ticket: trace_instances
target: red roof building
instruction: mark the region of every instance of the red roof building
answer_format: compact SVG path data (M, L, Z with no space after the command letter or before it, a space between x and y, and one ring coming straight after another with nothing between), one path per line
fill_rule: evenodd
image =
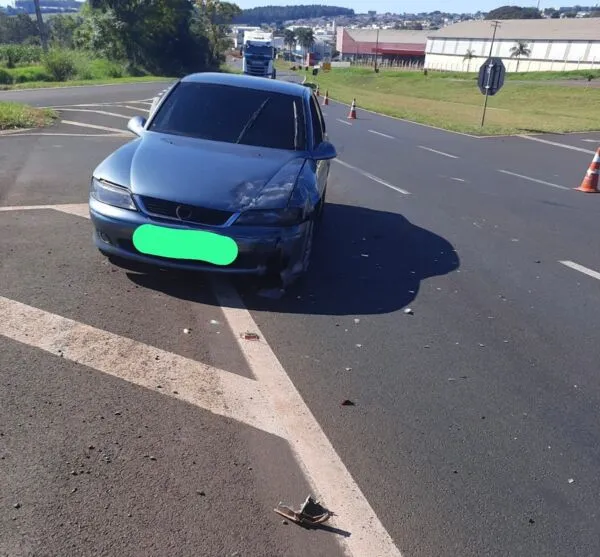
M336 48L340 53L343 59L374 57L376 53L381 57L386 58L425 59L428 31L395 30L389 29L354 29L341 27L337 29Z

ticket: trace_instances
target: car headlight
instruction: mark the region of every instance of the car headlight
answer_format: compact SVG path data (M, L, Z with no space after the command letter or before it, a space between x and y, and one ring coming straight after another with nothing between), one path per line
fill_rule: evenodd
M305 212L303 208L294 207L294 208L260 210L249 210L241 213L234 223L236 225L272 226L291 226L299 224L305 219Z
M96 200L109 205L125 209L136 211L137 210L130 193L128 189L111 183L100 180L96 178L92 178L91 187L91 194Z

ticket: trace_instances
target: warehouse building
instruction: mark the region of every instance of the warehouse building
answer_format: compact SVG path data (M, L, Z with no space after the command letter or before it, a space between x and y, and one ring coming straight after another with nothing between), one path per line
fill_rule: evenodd
M384 29L355 29L344 27L338 27L336 37L336 48L343 61L374 61L376 53L379 61L394 63L399 63L403 62L417 64L424 64L428 31L419 31Z
M600 18L583 18L577 19L501 20L493 47L492 55L503 59L508 71L532 72L537 71L565 71L589 69L600 69ZM489 54L493 32L492 22L483 20L458 23L430 33L427 43L425 65L426 69L449 71L477 71ZM514 47L520 42L524 43L527 52L518 57L512 56Z

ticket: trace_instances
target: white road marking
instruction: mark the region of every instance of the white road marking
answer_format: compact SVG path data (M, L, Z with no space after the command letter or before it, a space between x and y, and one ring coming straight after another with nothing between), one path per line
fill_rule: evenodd
M132 110L140 111L144 113L148 113L148 109L139 107L122 104L118 104L120 105L111 105L113 106L122 108L126 108Z
M419 145L418 147L421 149L437 154L443 156L454 159L458 159L460 157L450 154L440 151L424 146Z
M352 123L342 119L338 118L336 120L341 123L345 124L346 125L352 126Z
M451 180L459 182L465 182L465 180L460 178L452 177L450 177Z
M0 335L29 346L44 350L60 357L141 386L154 390L161 384L161 393L188 402L218 415L233 419L280 437L285 437L283 428L270 408L265 395L265 387L255 381L145 344L128 338L95 328L0 296Z
M348 163L345 162L338 158L332 160L343 166L359 173L367 178L372 180L385 186L399 193L406 195L410 195L410 192L406 191L385 181L380 178Z
M80 204L70 204L48 205L13 206L0 207L0 212L9 212L27 210L54 210L65 213L74 215L85 218L89 218L89 207L87 203L82 203Z
M31 131L32 130L37 128L20 128L22 129L4 130L0 130L0 137L5 136L17 134L23 132Z
M558 262L572 269L576 270L593 278L600 280L600 272L598 272L571 261L565 260L567 261L560 261Z
M595 151L590 150L578 147L560 143L547 140L536 137L524 135L518 135L514 137L516 137L554 146L566 149L584 153L595 155Z
M125 129L121 129L91 124L84 123L65 120L61 120L61 123L85 128L96 129L105 131L109 131L119 133L126 133L132 136L135 134L130 133Z
M380 136L390 139L395 139L394 137L381 132L379 132L375 130L367 130L371 133Z
M18 92L25 92L49 90L60 89L87 88L112 87L119 86L143 85L154 84L171 83L173 82L161 81L138 81L140 82L119 83L97 84L80 85L62 86L57 86L33 88L25 88L13 89L7 92L13 93ZM0 98L2 92L0 90Z
M354 557L373 555L380 557L402 556L390 537L308 407L287 374L237 293L228 283L214 279L213 288L225 317L253 373L265 390L279 421L285 427L289 443L306 476L321 500L336 513L333 523L340 528L350 531L352 536L340 540ZM262 340L249 342L241 339L238 333L250 331L258 334Z
M583 142L595 143L600 144L600 139L582 139Z
M537 179L526 176L508 171L499 169L498 172L515 177L519 178L536 183L545 185L559 189L565 190L569 190L570 188L560 185Z
M206 409L215 414L232 418L287 440L306 478L315 490L315 495L336 513L331 523L351 532L351 537L338 540L353 557L376 555L380 557L403 557L292 382L241 299L229 282L212 278L212 286L225 318L254 376L258 381L251 380L66 318L6 298L0 297L0 334L22 343L42 349L75 362L154 390L159 383L162 387L161 392ZM246 330L259 335L259 341L244 341L238 335ZM64 208L65 204L52 206L29 206L39 208Z
M116 117L128 120L132 118L129 116L117 113L100 110L96 110L80 108L62 108L60 112L78 112L91 113Z
M85 137L90 138L95 137L100 138L115 137L122 138L127 137L131 137L131 134L124 132L119 133L99 134L89 134L63 133L55 132L57 133L45 132L35 132L31 133L22 133L10 134L10 136L14 136L18 137L25 136L46 136L69 137Z

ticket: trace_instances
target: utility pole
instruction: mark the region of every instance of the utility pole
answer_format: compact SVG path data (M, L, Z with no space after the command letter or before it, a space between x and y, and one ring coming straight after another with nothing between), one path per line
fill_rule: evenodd
M40 0L34 0L37 21L40 37L41 42L44 52L48 52L48 47L47 40L44 23L41 12L40 4Z
M375 62L374 69L377 74L378 69L378 65L377 67L378 61L378 52L379 38L379 34L380 30L378 26L377 31L376 43L375 54Z
M482 117L481 126L483 128L485 120L486 113L489 96L489 90L491 75L491 68L488 68L488 80L485 97L484 105ZM494 27L488 59L492 59L493 49L494 45L498 27L501 25L500 21L492 21L491 25Z

